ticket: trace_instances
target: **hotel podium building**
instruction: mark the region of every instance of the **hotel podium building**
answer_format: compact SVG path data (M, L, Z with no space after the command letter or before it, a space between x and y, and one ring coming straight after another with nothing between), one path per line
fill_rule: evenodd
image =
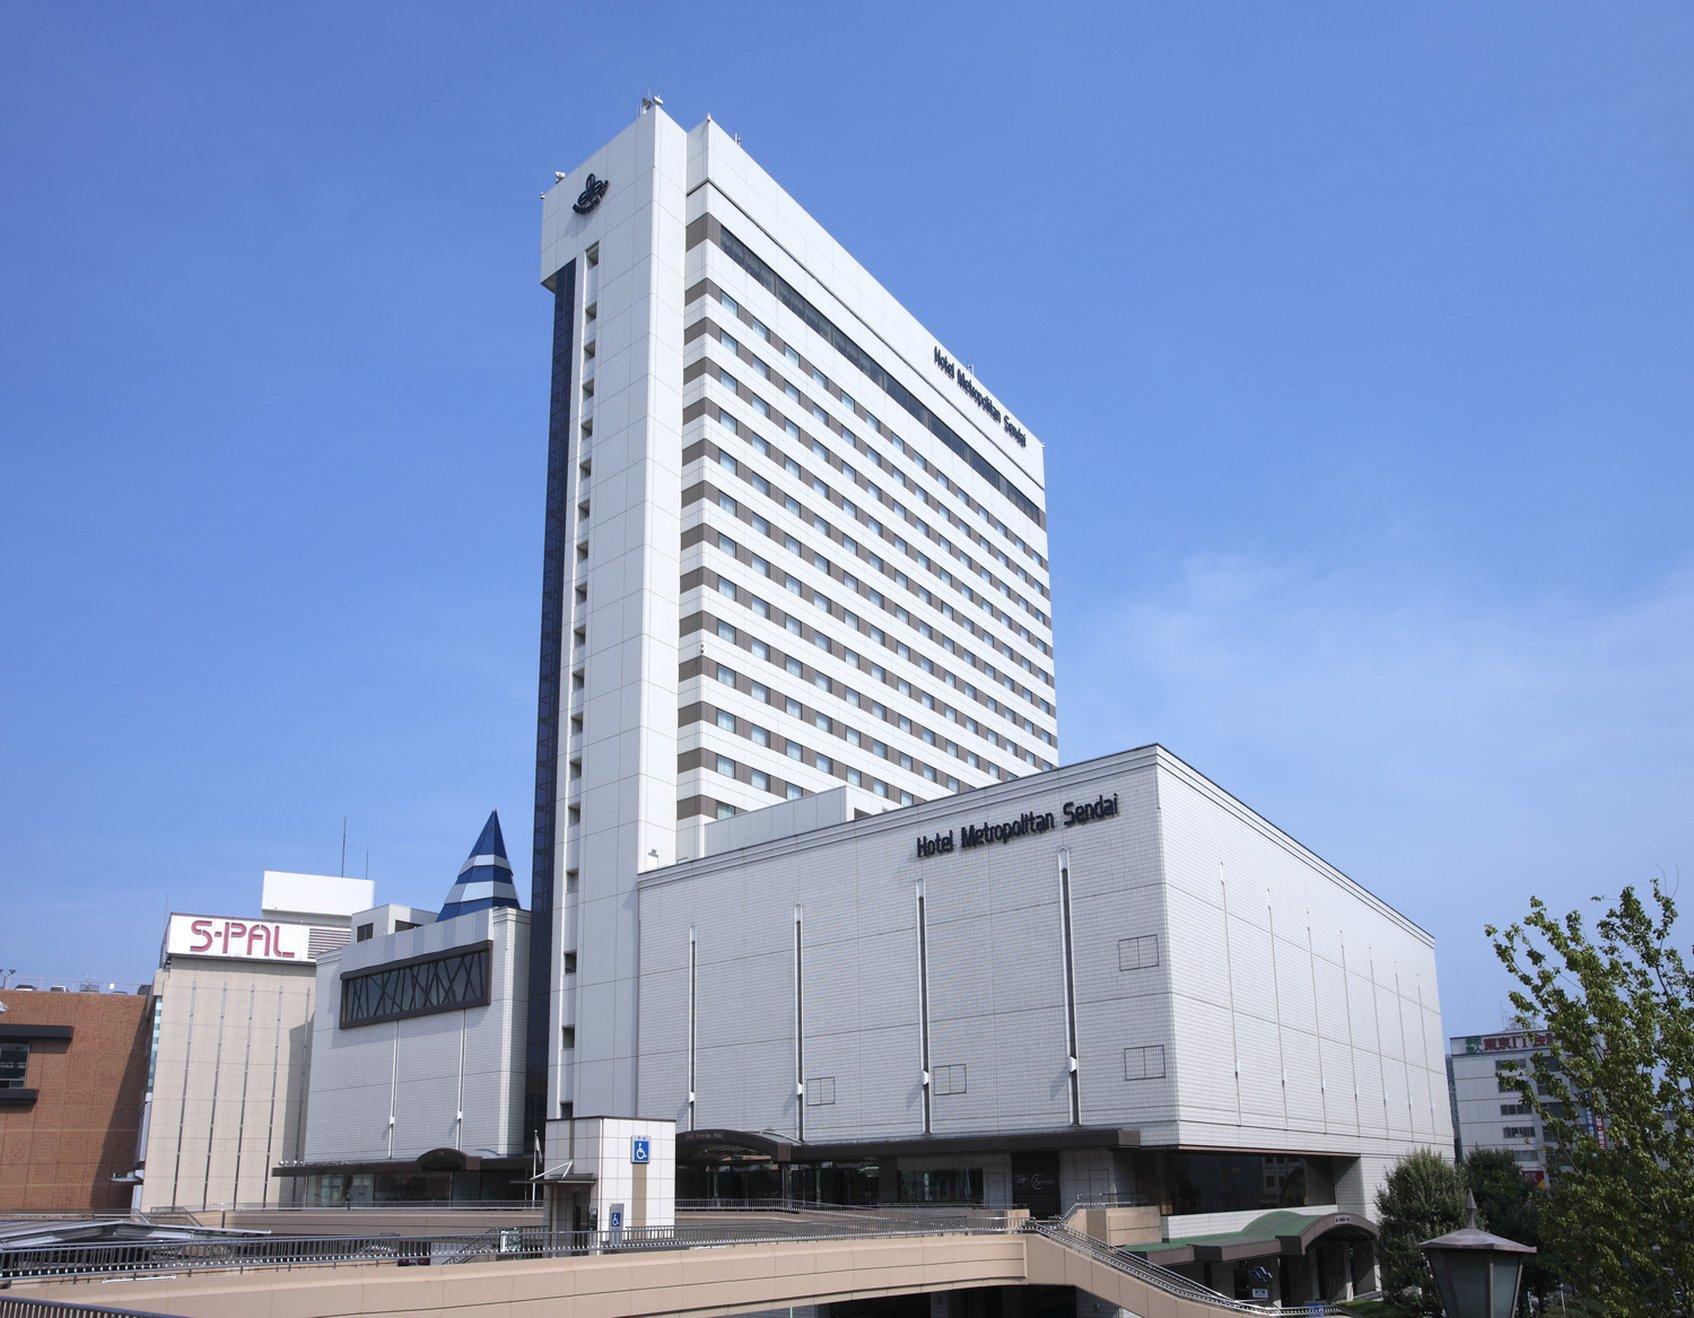
M345 977L523 936L527 954L511 957L510 1011L460 1019L463 1055L481 1054L480 1032L502 1032L522 1094L482 1156L576 1178L574 1221L604 1223L638 1192L629 1140L675 1161L678 1194L796 1193L837 1200L964 1199L1053 1211L1086 1197L1140 1206L1149 1258L1211 1271L1301 1242L1280 1293L1338 1293L1367 1274L1374 1193L1391 1160L1410 1149L1451 1147L1432 939L1412 922L1159 746L1059 768L1042 443L1023 419L915 319L710 119L689 131L653 107L543 195L541 280L553 297L552 361L530 910L493 933L463 916L362 944L320 969L320 1002L350 991ZM306 1159L398 1160L397 1130L459 1161L459 1091L387 1084L383 1121L330 1115L315 1064ZM334 1058L343 1095L361 1084L348 1024L319 1019L315 1058Z

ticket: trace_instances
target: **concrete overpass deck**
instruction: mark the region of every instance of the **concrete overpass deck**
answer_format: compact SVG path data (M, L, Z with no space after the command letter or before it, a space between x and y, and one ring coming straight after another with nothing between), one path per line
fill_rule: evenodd
M188 1318L352 1318L356 1315L451 1315L455 1318L643 1318L651 1314L703 1318L897 1296L996 1287L1069 1286L1140 1318L1198 1318L1245 1313L1313 1316L1341 1312L1322 1306L1269 1310L1225 1298L1178 1276L1053 1224L1028 1229L797 1239L462 1263L416 1268L369 1262L278 1270L185 1273L128 1280L64 1280L19 1286L10 1295L145 1310Z

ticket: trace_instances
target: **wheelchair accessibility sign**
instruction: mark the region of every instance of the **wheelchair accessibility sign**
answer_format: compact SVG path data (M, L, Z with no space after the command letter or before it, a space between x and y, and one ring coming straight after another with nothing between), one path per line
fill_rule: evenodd
M650 1139L646 1137L635 1137L632 1139L631 1158L631 1164L650 1164Z

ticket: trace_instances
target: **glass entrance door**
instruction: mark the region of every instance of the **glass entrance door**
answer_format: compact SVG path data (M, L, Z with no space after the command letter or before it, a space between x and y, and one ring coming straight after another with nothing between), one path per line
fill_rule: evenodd
M1013 1207L1027 1208L1035 1219L1057 1217L1061 1211L1059 1157L1057 1151L1027 1153L1014 1153L1011 1158Z

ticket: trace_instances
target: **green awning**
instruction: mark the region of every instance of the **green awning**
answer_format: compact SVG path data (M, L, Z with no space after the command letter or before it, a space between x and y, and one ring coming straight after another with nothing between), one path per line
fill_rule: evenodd
M1347 1213L1307 1213L1291 1210L1274 1210L1261 1215L1236 1231L1174 1238L1125 1248L1130 1252L1166 1266L1193 1261L1222 1261L1282 1254L1303 1255L1317 1239L1337 1232L1343 1238L1377 1237L1378 1226L1363 1215Z

